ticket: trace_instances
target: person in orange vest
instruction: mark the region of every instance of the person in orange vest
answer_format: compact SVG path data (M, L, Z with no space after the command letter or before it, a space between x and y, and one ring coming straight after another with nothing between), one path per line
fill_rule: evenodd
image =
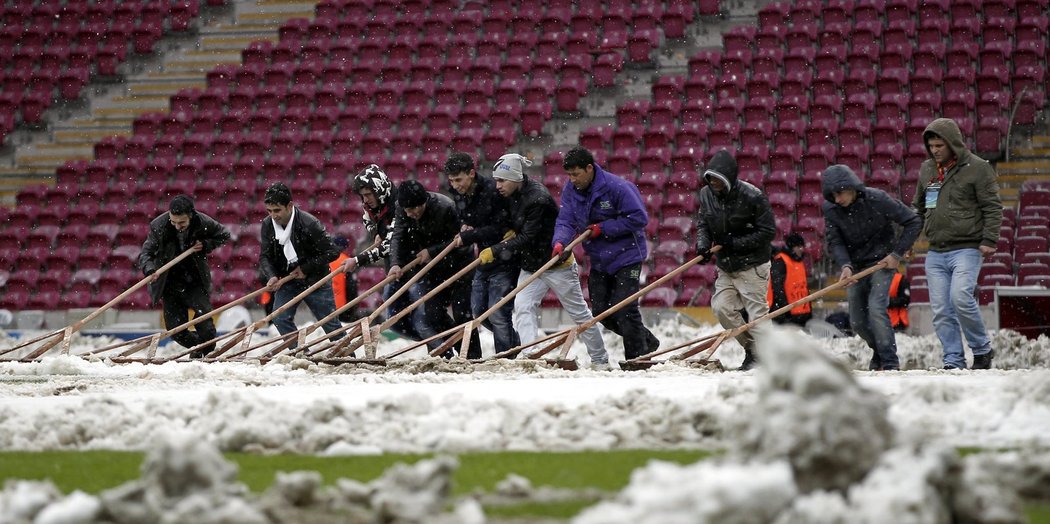
M903 272L898 271L894 276L889 291L889 306L887 310L894 330L901 332L905 331L910 324L907 310L910 303L910 282Z
M767 295L767 301L771 311L778 309L803 298L809 295L806 268L802 261L805 255L805 242L803 236L793 231L785 239L785 246L776 250L771 262L769 289ZM812 318L811 303L805 303L793 308L785 314L774 318L774 322L781 324L789 323L803 326Z
M357 283L355 278L349 278L345 272L335 276L332 281L335 303L337 309L342 307L350 300L357 296ZM350 258L347 251L350 246L349 240L344 237L335 237L333 242L340 251L339 255L336 259L329 263L330 270L334 271L344 264L344 262ZM351 322L357 318L357 307L355 306L340 314L339 319L343 322Z

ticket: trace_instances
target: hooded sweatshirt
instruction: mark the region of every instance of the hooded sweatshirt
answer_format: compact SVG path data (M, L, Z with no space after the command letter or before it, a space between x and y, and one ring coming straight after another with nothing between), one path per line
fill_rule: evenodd
M697 236L697 253L704 253L716 244L723 247L716 255L716 266L724 271L733 273L768 263L771 257L772 242L776 234L776 226L772 209L765 194L753 185L738 179L737 161L726 151L722 150L715 154L709 163L705 177L709 185L700 190ZM709 184L712 176L727 182L728 190L722 193L715 193Z
M927 187L939 181L938 166L932 156L920 166L918 185L913 204L924 224L924 229L931 251L941 252L983 246L996 247L999 236L999 230L1002 220L1002 205L1000 200L996 173L988 162L972 154L964 145L961 132L957 124L951 119L941 118L935 120L928 125L923 135L926 148L929 153L928 139L937 137L942 138L955 153L956 163L946 171L937 196L935 208L927 208Z
M822 205L824 216L828 249L838 266L852 266L854 271L860 271L874 265L891 253L900 258L911 248L920 231L921 221L914 211L883 191L875 188L867 188L850 168L844 165L833 165L825 170L822 176L822 188L825 201ZM834 193L851 188L857 192L856 199L846 208L835 203ZM903 227L899 235L894 227L895 223Z

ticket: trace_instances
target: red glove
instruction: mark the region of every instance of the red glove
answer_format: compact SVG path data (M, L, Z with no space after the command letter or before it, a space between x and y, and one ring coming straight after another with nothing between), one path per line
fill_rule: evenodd
M585 228L591 232L590 238L595 239L600 236L601 236L602 232L601 226L599 223L595 223L588 226L589 227Z
M564 246L560 241L553 246L552 257L561 257L564 250Z

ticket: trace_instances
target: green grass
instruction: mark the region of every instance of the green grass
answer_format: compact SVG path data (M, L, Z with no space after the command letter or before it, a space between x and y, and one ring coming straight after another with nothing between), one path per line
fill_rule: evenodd
M699 451L661 451L628 450L603 452L564 452L548 453L524 452L470 453L459 455L460 467L455 474L454 490L457 495L476 491L491 492L497 483L512 473L528 478L534 485L577 489L587 487L609 492L620 490L627 484L631 471L653 459L686 464L708 457L710 453ZM8 479L51 479L64 493L79 489L93 494L140 477L141 453L105 451L50 451L46 452L0 452L0 483ZM255 492L262 492L271 485L278 471L313 470L321 473L327 484L339 478L350 478L367 482L378 477L392 465L399 462L413 463L430 455L397 455L327 457L284 455L270 456L235 453L225 455L239 466L239 480ZM569 518L593 503L585 499L544 504L531 503L485 508L488 515L496 517L521 517ZM1050 505L1034 504L1026 507L1028 522L1035 524L1050 524Z

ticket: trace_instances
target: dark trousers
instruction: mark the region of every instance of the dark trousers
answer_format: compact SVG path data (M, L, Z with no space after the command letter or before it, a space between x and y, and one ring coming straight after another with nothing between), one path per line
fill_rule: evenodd
M203 315L212 311L209 295L200 285L189 284L185 285L173 285L169 282L165 287L162 297L163 312L165 327L169 329L182 325L189 321L189 310L193 310L195 316ZM190 330L184 330L172 336L174 341L188 349L216 337L215 319L208 319L197 324ZM199 349L191 355L195 358L199 358L214 350L214 342Z
M424 303L422 317L416 327L422 338L428 338L456 326L473 320L471 297L473 274L471 273L462 277L441 292ZM444 281L434 281L425 278L417 283L413 292L414 299L421 297ZM481 350L480 339L477 330L472 330L467 357L473 359L481 358ZM427 344L432 350L443 344L445 338L439 338ZM451 348L441 355L449 359L455 354ZM451 317L448 313L451 308Z
M620 269L612 274L591 269L588 287L594 316L598 316L639 290L640 264L634 264ZM636 358L656 350L659 346L659 340L643 324L636 299L601 321L605 327L623 338L625 357L629 359Z

